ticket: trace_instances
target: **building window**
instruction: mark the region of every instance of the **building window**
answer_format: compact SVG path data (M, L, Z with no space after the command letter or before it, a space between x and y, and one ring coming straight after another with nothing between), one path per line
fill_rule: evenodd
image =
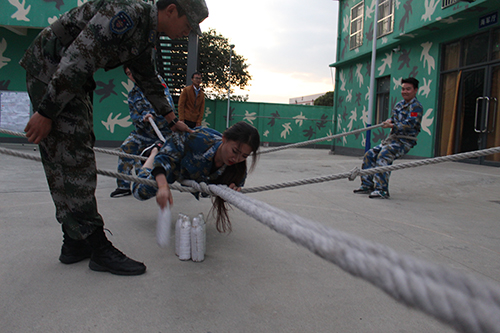
M447 7L449 7L457 3L462 0L442 0L441 8L443 9Z
M500 29L497 29L493 31L493 39L491 45L491 52L490 59L493 60L500 60Z
M377 79L376 103L376 111L375 124L379 124L389 118L390 90L390 76L385 76L387 77L382 77Z
M363 24L364 0L359 3L351 8L351 12L350 35L350 50L357 48L361 46L363 42Z
M460 67L479 65L494 61L500 60L500 28L496 28L489 31L465 37L455 41L443 45L442 51L441 70L444 71L454 70Z
M380 0L379 5L379 12L377 24L377 37L381 37L393 32L394 13L394 9L393 0Z

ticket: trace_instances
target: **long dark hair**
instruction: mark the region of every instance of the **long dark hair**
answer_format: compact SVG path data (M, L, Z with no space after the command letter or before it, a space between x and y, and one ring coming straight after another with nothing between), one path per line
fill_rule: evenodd
M253 126L245 122L241 121L236 123L224 131L223 135L226 139L226 140L238 142L240 144L246 144L251 147L252 153L251 152L252 162L249 171L250 172L254 169L257 161L257 151L260 145L260 137L257 129ZM246 160L230 166L226 166L224 173L218 177L215 181L216 184L222 184L229 185L233 183L238 186L245 179L247 172L247 165ZM216 216L216 227L219 232L224 232L231 231L231 223L227 214L228 208L225 201L219 197L214 197L212 211Z

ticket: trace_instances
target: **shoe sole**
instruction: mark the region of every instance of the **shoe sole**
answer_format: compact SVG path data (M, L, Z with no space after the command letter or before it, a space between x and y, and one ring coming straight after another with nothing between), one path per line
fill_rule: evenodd
M132 195L131 191L130 193L121 193L113 195L110 195L110 197L115 198L119 197L123 197Z
M83 261L83 260L88 259L89 259L91 255L89 254L90 255L78 256L68 256L62 255L59 257L59 261L62 263L67 265L72 264Z
M372 189L363 190L357 189L353 190L353 193L358 194L370 194L374 191L373 187Z
M145 268L137 271L117 271L100 265L91 259L89 262L89 268L94 271L104 272L108 272L115 275L130 276L141 275L145 273L146 269L146 266Z
M353 193L358 194L369 194L374 191L353 191Z
M374 199L389 199L389 196L369 196L369 198Z

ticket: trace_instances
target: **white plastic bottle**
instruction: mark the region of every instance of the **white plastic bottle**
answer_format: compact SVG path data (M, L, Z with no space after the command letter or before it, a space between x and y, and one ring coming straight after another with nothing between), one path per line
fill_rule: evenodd
M181 226L183 219L186 215L179 213L179 215L175 225L175 253L178 257L179 256L180 240L180 234Z
M182 219L182 222L180 226L179 245L179 252L178 252L180 260L187 260L191 259L191 222L188 216L184 216Z
M193 218L192 222L191 235L191 259L196 262L200 262L204 260L204 244L203 237L204 239L203 227L200 223L200 219L198 216Z
M203 253L206 254L206 224L203 213L201 213L198 215L199 221L199 225L201 226L202 230L202 235L203 233L202 239L203 249Z
M170 205L168 203L165 209L159 209L157 220L156 237L158 245L163 248L168 246L170 239L171 217Z

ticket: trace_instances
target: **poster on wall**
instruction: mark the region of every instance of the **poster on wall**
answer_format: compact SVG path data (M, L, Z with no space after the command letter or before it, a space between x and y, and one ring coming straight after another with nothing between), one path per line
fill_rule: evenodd
M30 117L31 107L29 96L27 92L0 91L0 128L20 132L24 132L24 129Z

